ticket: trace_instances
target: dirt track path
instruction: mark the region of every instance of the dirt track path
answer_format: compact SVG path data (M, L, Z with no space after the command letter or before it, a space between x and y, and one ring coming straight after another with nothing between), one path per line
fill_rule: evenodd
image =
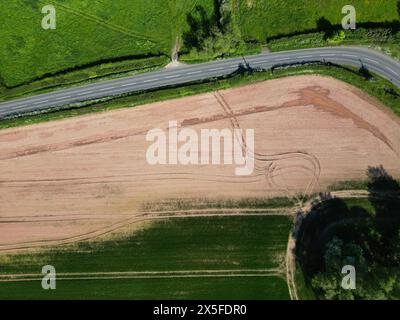
M159 271L155 272L151 271L131 272L94 272L62 273L57 273L57 280L93 280L116 279L141 279L186 278L197 278L220 277L265 277L282 276L282 270L278 269L239 269L235 270L195 270L173 271ZM43 276L42 274L5 274L0 276L0 282L15 282L38 281L42 280Z

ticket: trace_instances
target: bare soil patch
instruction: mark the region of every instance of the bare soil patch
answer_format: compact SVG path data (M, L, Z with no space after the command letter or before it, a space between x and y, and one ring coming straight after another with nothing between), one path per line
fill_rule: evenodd
M292 196L299 193L309 193L321 190L336 181L364 178L367 167L382 165L394 176L400 175L400 124L393 114L371 98L349 85L330 78L318 76L298 76L254 84L238 88L156 103L131 109L120 110L31 126L0 131L0 246L37 241L55 241L68 238L78 238L85 234L93 234L114 224L120 224L137 216L143 203L174 198L219 198L234 199L258 197ZM235 165L216 166L148 165L145 152L150 144L145 138L148 131L155 128L166 130L171 119L177 121L180 127L189 127L198 131L207 128L213 129L236 128L255 130L256 169L251 176L235 176Z

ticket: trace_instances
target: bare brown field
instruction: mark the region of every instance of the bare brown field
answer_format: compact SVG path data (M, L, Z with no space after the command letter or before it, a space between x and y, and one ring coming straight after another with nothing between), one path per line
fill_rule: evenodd
M258 197L292 196L322 190L335 181L364 178L368 166L382 165L394 176L400 175L400 122L390 111L355 88L333 79L319 76L300 76L264 82L247 86L137 107L31 126L0 131L0 250L19 247L28 247L35 243L75 241L90 236L96 236L112 226L116 228L138 216L144 202L178 198L236 199ZM255 129L255 172L250 176L235 176L235 165L188 165L148 165L145 152L150 144L145 138L148 131L155 128L167 129L170 120L176 120L181 128L188 127L196 130L232 128Z

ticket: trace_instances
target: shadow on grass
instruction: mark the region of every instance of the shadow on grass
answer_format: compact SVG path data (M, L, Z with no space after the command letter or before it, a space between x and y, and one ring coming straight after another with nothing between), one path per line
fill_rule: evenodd
M397 11L400 18L400 1L398 1L397 4Z
M363 206L355 205L349 206L344 199L332 197L329 193L320 195L320 199L314 202L310 211L303 219L297 234L296 245L296 256L304 274L307 286L311 286L311 280L317 273L324 272L325 264L324 256L328 245L333 239L338 238L345 244L355 243L363 249L367 258L382 263L395 264L392 244L397 238L400 231L400 184L381 166L367 168L369 199L375 213L368 212Z
M332 25L332 23L324 17L322 17L317 20L317 31L325 33L324 34L324 40L328 40L338 29L338 26L336 26Z

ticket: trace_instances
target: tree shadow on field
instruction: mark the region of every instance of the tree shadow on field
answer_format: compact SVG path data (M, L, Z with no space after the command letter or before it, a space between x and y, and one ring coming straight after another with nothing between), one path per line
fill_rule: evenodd
M231 13L222 10L224 0L214 0L214 9L212 13L209 13L202 5L196 5L193 11L187 14L186 20L190 29L183 33L183 40L185 48L190 51L191 49L195 48L200 50L204 41L208 38L213 37L218 32L222 34L228 31L230 25L232 20Z
M316 23L317 27L317 30L324 33L324 40L326 40L333 36L334 33L337 29L331 22L324 17L322 17L318 19Z
M384 92L394 97L399 98L400 96L400 95L395 89L387 87L386 85L384 88Z
M400 183L390 176L383 166L379 166L377 167L369 167L367 170L367 174L369 181L368 183L369 199L375 210L376 214L376 224L381 233L390 237L400 228L400 200L397 198L400 197Z
M220 10L221 6L222 5L224 0L214 0L214 21L219 29L221 30L223 28L222 21L222 15Z
M201 5L196 5L194 12L187 15L187 22L189 26L189 30L183 34L183 39L185 47L189 50L193 48L199 48L201 44L202 40L208 38L211 34L212 30L212 26L216 20L214 16L209 17L205 9Z
M296 255L300 263L307 278L311 278L312 275L322 270L323 262L322 257L325 249L326 241L328 241L326 234L330 227L340 222L355 216L363 217L367 214L363 208L349 209L346 203L342 199L333 197L329 194L320 194L319 200L313 201L311 210L305 217L300 227L297 238Z
M361 75L365 80L369 80L373 78L373 76L370 72L368 68L362 63L362 65L360 69L359 70L359 75Z
M397 11L400 18L400 1L398 1L397 4Z
M304 216L296 238L296 256L302 268L308 284L310 279L316 274L324 271L324 254L327 245L334 237L338 237L345 243L356 243L364 247L365 243L369 244L364 249L373 252L379 252L381 256L391 255L393 250L392 245L400 231L400 184L381 166L376 167L368 167L367 172L368 181L367 186L369 193L369 201L375 212L368 211L364 206L354 205L349 206L343 199L333 197L329 194L320 195L319 200L314 201L308 214ZM377 245L379 242L379 249L374 249L369 245ZM375 238L380 240L375 242Z

